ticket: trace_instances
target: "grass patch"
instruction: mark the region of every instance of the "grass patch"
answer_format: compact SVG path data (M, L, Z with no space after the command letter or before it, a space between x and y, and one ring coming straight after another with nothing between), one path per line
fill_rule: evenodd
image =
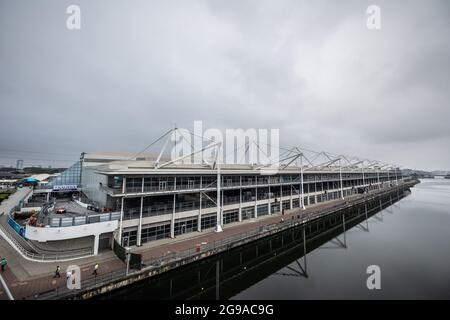
M4 200L8 199L9 197L13 192L11 191L4 191L0 192L0 203Z

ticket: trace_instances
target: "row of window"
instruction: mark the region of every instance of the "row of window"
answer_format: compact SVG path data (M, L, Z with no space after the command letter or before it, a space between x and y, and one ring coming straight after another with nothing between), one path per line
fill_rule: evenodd
M191 218L189 219L177 220L174 225L174 232L175 236L180 235L185 233L189 233L197 230L198 223L198 219L196 218Z
M239 211L237 210L233 210L231 211L225 211L223 214L223 221L224 225L227 224L234 222L238 222L239 220Z
M174 190L175 182L175 177L145 177L143 182L142 177L132 178L131 177L126 179L126 192L140 192L144 189L144 192L159 191ZM216 187L216 177L212 176L206 176L201 178L198 176L193 176L191 177L177 177L176 182L176 189L179 190L205 188L212 188ZM242 185L265 185L270 184L295 182L300 183L300 178L296 176L242 176ZM309 182L314 181L318 182L325 181L339 181L339 175L306 175L303 182ZM229 187L238 186L241 184L240 180L241 176L222 176L222 187ZM357 174L348 175L343 177L344 180L351 179L358 180L362 180L362 176ZM378 177L366 175L365 179L374 183L377 181ZM115 182L114 186L119 187Z
M142 228L141 241L142 244L148 242L171 237L170 236L170 223L163 223L163 224L152 226ZM198 228L198 217L193 217L174 221L174 232L175 236L196 231ZM305 197L304 199L305 205L310 205L315 204L317 198L317 203L340 198L340 192L331 192L324 195ZM201 217L201 226L202 230L215 227L217 222L217 216L215 212ZM132 246L137 244L137 230L123 232L123 246ZM223 223L227 224L239 221L239 214L238 210L230 210L223 213ZM255 206L242 208L242 220L245 220L255 218ZM263 205L257 205L257 211L258 217L264 216L269 213L267 204ZM280 203L271 203L271 214L280 212ZM282 208L285 210L291 209L291 203L288 199L282 202ZM300 204L299 198L297 198L292 200L292 208L297 208ZM344 195L346 196L356 191L350 190L345 190Z

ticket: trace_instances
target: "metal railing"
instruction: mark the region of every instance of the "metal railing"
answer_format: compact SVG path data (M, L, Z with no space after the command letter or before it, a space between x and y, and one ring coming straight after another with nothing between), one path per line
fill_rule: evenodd
M120 212L111 212L107 213L103 213L83 216L67 217L53 217L49 219L48 225L51 227L66 227L75 226L94 223L109 221L118 220L120 219Z
M68 299L76 297L79 293L83 291L83 292L100 287L113 282L125 279L127 275L126 269L122 269L110 272L102 274L101 273L96 276L92 275L87 278L81 278L82 289L69 289L65 283L52 289L45 292L35 294L26 298L27 299L36 299L40 300L59 299L65 298ZM127 274L130 276L138 272L136 271L132 271Z
M195 191L210 191L216 189L216 184L205 184L201 185L197 183L193 185L189 184L177 184L175 188L174 185L167 185L164 189L157 185L153 186L148 186L126 187L123 193L122 187L118 188L114 188L102 185L101 184L100 189L103 190L112 195L130 194L131 193L135 194L150 193L162 193L160 194L192 190ZM254 181L256 180L248 181L242 180L242 184L238 181L227 182L226 180L222 182L221 188L225 189L240 188L240 187L245 188L258 186L259 187L270 187L296 185L300 183L300 181L297 177L293 180L285 179L272 179L265 181ZM335 177L311 177L305 175L304 180L304 184L313 183L341 182L339 176ZM342 182L355 181L355 185L362 181L362 175L358 177L342 177ZM378 183L377 177L371 177L365 176L366 184L370 183L374 184ZM386 178L380 175L380 182L388 182ZM394 182L396 178L390 177L389 181Z
M175 252L156 258L151 258L143 262L149 266L158 267L194 256L203 254L209 251L221 251L224 247L231 248L257 239L275 233L297 226L305 224L342 210L357 206L363 204L367 201L372 200L378 197L392 193L397 187L397 186L384 190L376 190L359 198L322 209L300 213L296 218L264 226L220 240L216 240L212 242L200 246L200 251L196 248L190 248L183 251Z
M37 261L44 262L42 261L49 262L54 262L62 260L66 260L84 257L88 256L93 254L93 249L89 250L83 250L75 251L68 253L59 253L51 254L37 253L31 252L24 248L15 237L10 234L1 224L0 229L5 236L13 243L17 250L19 250L22 255L32 260Z
M190 258L194 260L205 257L206 252L210 255L239 246L244 244L288 229L306 224L334 213L360 205L377 198L383 196L393 193L399 186L395 186L384 190L376 190L359 198L322 209L318 209L310 212L305 212L285 221L274 223L267 225L223 239L214 241L197 247L170 253L143 261L143 267L142 271L150 271L166 265L174 263ZM140 273L141 271L132 271L127 274L126 268L96 276L92 276L86 279L82 279L82 289L78 290L72 290L63 285L52 290L34 295L28 298L39 299L74 298L79 294L121 280L125 280L127 276L132 276ZM408 187L409 183L405 183L401 186ZM383 205L389 204L391 201L386 201ZM367 211L378 210L378 207Z
M18 251L25 257L35 261L53 261L66 260L78 258L88 256L93 254L93 249L85 249L87 248L71 250L70 252L48 253L43 253L38 251L44 251L44 250L36 248L33 244L24 239L20 241L24 241L30 248L31 250L27 250L14 235L7 229L12 227L8 225L6 228L0 224L0 229L5 237L7 237L7 240L11 241ZM9 218L14 211L14 208L10 209ZM0 216L4 214L4 212L1 213ZM32 250L37 252L30 252Z

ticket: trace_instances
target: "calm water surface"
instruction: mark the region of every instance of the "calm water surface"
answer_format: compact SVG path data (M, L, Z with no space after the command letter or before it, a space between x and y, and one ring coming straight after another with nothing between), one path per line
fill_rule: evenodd
M105 299L200 299L299 299L450 299L450 180L440 179L424 179L411 190L411 194L369 218L368 222L369 232L360 226L366 226L365 222L348 230L346 234L346 248L338 242L343 240L342 230L338 229L325 235L308 248L309 252L306 257L307 278L300 268L304 266L304 262L302 245L294 241L294 247L290 249L288 244L281 245L280 235L262 242L245 247L165 274L160 277L112 293L100 298ZM369 290L366 285L368 275L366 271L369 265L378 265L381 270L381 290ZM243 264L239 261L254 256L256 251L260 257L256 264ZM274 256L273 251L268 251L269 240L271 249L278 243L279 249ZM299 233L295 230L285 235L285 240ZM216 271L224 269L233 271L216 276ZM357 225L358 221L354 221L352 225Z
M308 278L279 275L292 272L286 267L235 295L231 299L450 299L450 179L424 179L412 189L410 195L384 210L377 215L369 219L369 233L355 227L347 232L347 248L340 247L330 242L325 244L307 255ZM370 265L378 265L381 269L381 290L368 290L366 284L367 277L366 268ZM295 268L296 264L292 263L290 267Z

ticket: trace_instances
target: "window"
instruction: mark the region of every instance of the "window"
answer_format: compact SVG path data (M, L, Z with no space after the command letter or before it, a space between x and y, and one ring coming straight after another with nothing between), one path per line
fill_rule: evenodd
M129 231L123 232L122 243L123 246L126 247L133 246L137 244L137 232L136 230L134 231Z
M160 192L162 190L166 190L167 188L167 181L163 180L162 182L160 179L159 184L159 188Z
M141 192L142 190L142 178L127 178L126 181L126 192L131 192L129 193L137 192Z
M203 216L201 219L201 226L202 230L205 229L211 228L216 226L217 217L216 214L211 214L213 215Z
M160 225L153 225L142 229L141 238L141 243L144 243L160 239L169 238L170 236L170 224L164 224Z
M251 219L255 217L254 208L255 207L250 207L246 208L242 208L242 220L244 220Z
M192 219L192 218L188 219L178 220L175 222L174 229L174 235L178 235L195 231L197 230L198 221L197 218Z
M193 180L189 180L188 183L188 189L194 189L195 185L195 181Z
M276 213L280 211L280 207L279 203L271 203L271 211L272 215L274 213Z
M268 205L266 204L264 205L258 205L257 209L258 217L263 216L268 214Z
M237 222L239 219L239 211L235 210L232 211L224 212L223 221L224 219L224 224L232 223L233 222Z

